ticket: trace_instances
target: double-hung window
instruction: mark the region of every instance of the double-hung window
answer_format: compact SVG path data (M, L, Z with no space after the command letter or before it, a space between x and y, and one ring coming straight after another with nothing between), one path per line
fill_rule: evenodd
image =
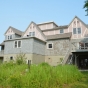
M29 36L35 37L33 36L35 36L35 32L29 32Z
M64 33L64 29L60 29L60 34L63 34Z
M15 41L14 46L16 48L21 48L21 41L19 40L20 41Z
M81 34L81 28L73 28L73 34Z

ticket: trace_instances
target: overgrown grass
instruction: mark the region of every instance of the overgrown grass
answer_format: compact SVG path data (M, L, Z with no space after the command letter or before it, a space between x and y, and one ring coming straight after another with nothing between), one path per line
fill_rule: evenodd
M68 84L80 81L80 80L83 76L78 70L75 66L71 65L63 65L65 66L60 65L55 67L53 67L45 63L44 63L37 65L31 65L30 70L29 70L27 65L25 64L19 64L21 65L10 63L7 63L0 65L0 88L62 88L64 84L65 85L69 85Z

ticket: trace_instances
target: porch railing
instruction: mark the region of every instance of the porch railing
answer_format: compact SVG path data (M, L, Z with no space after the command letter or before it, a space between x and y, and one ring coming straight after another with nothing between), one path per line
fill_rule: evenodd
M72 51L88 51L88 47L74 47L76 48L72 48Z

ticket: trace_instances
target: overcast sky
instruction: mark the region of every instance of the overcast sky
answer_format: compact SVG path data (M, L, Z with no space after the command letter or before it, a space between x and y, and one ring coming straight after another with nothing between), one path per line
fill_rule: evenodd
M8 28L10 26L14 27L22 31L25 31L28 26L32 20L33 21L36 23L40 23L44 22L53 21L57 23L55 24L62 25L66 25L70 23L76 14L76 16L77 16L87 24L88 24L88 16L85 16L86 14L85 10L83 8L84 0L0 0L0 43L5 39L4 34Z

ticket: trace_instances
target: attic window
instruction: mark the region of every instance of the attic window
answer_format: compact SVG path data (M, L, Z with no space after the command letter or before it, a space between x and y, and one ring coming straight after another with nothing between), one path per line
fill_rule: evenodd
M79 21L76 22L79 23Z
M74 23L75 24L76 24L75 20Z

